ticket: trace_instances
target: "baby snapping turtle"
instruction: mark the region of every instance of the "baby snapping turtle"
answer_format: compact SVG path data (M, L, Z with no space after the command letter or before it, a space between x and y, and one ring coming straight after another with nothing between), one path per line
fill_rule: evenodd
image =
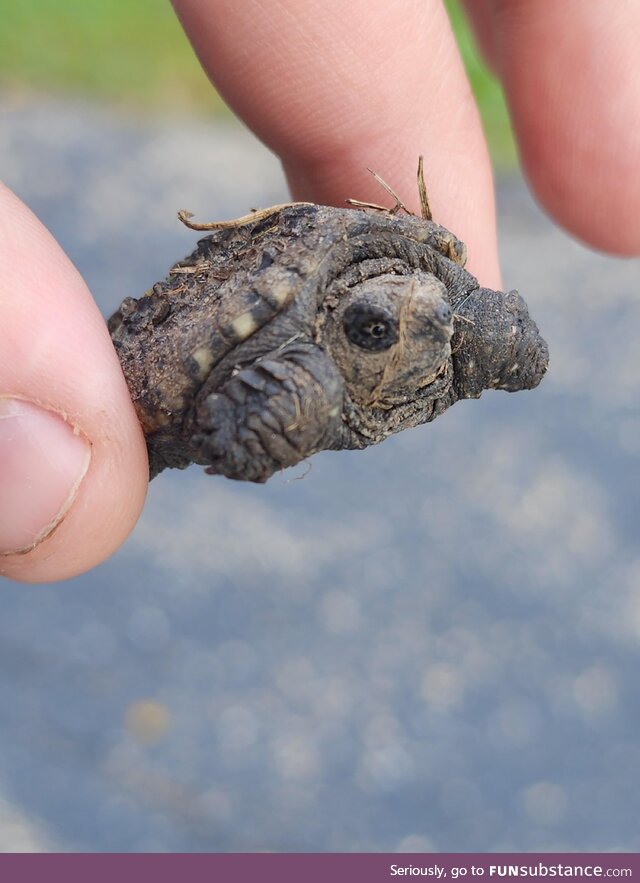
M167 278L139 299L126 298L108 324L148 444L151 478L167 467L183 468L192 462L207 466L207 473L263 483L277 470L293 465L322 450L363 449L403 429L431 421L459 399L479 397L484 389L518 390L536 387L547 368L548 349L519 294L480 288L476 279L464 269L465 247L454 235L432 221L420 164L418 175L423 218L410 214L397 196L394 209L351 201L357 208L344 209L301 203L272 207L233 221L196 225L182 212L181 219L194 229L213 230L188 258L172 267Z

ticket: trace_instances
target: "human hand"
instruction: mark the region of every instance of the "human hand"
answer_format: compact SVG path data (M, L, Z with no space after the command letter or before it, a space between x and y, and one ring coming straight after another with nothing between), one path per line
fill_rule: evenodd
M453 230L469 247L469 267L485 286L499 287L492 176L480 124L445 14L438 0L407 0L403 4L301 0L277 4L237 4L227 0L175 0L176 9L207 72L233 108L282 159L295 198L342 205L346 195L380 202L380 194L364 167L375 167L417 209L415 158L424 153L431 204L436 220ZM0 408L0 550L32 543L77 490L64 518L46 540L27 553L0 557L0 573L24 580L52 580L80 573L107 557L126 538L142 506L147 475L144 443L109 337L82 281L54 242L14 196L0 193L0 258L5 269L0 284L0 327L2 331L0 399L9 395L39 403L69 420L54 419L53 439L44 444L43 426L15 435L16 420ZM640 109L640 81L634 65L640 43L640 12L633 0L610 4L569 0L562 4L516 0L468 0L467 5L486 53L504 81L525 170L538 197L558 222L595 247L622 254L640 253L640 139L634 123ZM82 440L91 445L89 468Z
M174 0L174 5L207 73L230 105L283 160L294 198L342 205L346 195L380 202L380 192L364 168L372 167L418 209L414 172L417 155L423 154L433 217L467 243L470 269L484 285L499 287L492 176L479 118L441 0L408 0L398 4L365 0L298 0L274 4L236 3L231 0ZM636 61L640 48L640 8L635 0L612 3L580 0L466 0L466 7L487 59L502 81L509 104L524 170L539 201L559 224L590 245L616 254L640 255L640 133L636 124L640 111L640 81Z
M81 277L49 233L12 193L0 185L0 434L0 574L28 581L48 581L75 575L101 562L123 542L137 519L144 501L148 472L145 443L106 326Z

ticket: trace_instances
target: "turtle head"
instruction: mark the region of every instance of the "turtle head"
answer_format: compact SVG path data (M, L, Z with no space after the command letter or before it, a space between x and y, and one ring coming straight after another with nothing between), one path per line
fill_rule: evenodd
M361 405L388 409L415 399L418 392L433 383L446 367L451 354L450 341L453 331L453 314L446 297L446 288L433 274L417 273L409 276L386 274L366 280L350 288L329 314L323 332L323 343L341 372L351 399Z

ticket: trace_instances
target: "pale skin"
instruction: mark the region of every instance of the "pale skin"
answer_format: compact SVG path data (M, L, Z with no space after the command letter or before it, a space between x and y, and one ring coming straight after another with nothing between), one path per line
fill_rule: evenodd
M294 199L341 205L347 195L380 203L381 191L365 167L373 168L400 193L410 209L421 211L415 180L416 158L423 153L433 217L467 243L470 269L487 287L501 287L496 240L492 174L478 116L440 0L350 0L283 0L271 3L228 0L174 0L175 8L207 73L236 113L281 157ZM148 474L145 445L106 328L82 279L50 234L8 189L0 189L0 424L39 412L23 402L34 403L60 415L46 456L25 438L0 431L0 573L24 582L62 579L84 572L108 557L131 532L144 502ZM487 58L504 83L516 131L523 167L538 200L557 223L591 246L619 255L640 255L640 72L640 6L636 0L468 0L467 6ZM13 547L31 550L7 555Z

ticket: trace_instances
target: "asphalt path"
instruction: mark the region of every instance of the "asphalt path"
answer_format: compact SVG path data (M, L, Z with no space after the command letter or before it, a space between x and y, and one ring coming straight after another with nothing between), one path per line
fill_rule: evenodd
M95 851L415 851L640 850L640 711L639 392L640 262L599 257L571 241L539 212L520 179L499 180L500 236L505 282L523 293L551 348L551 370L538 391L512 396L496 392L456 406L434 424L406 432L367 452L319 454L310 464L255 487L204 476L198 468L162 475L152 483L145 513L131 538L111 560L87 575L64 583L33 587L0 582L0 849ZM278 162L239 127L186 120L139 121L83 105L11 99L0 112L0 167L3 177L51 229L85 277L106 316L128 295L138 296L191 248L197 236L176 223L175 209L188 208L201 218L229 218L287 198Z

